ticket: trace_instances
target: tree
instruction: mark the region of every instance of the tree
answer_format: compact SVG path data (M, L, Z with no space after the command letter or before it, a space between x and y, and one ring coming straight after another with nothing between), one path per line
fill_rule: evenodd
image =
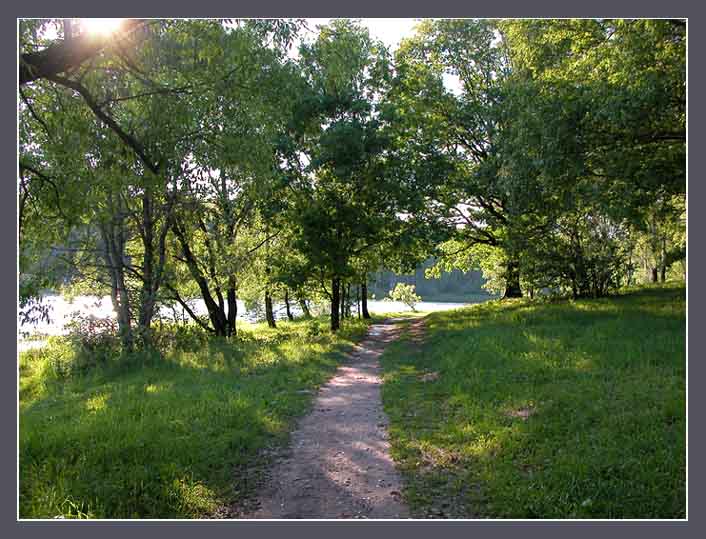
M514 196L517 192L510 187L516 178L507 176L502 169L500 149L506 119L503 115L502 102L504 86L509 75L509 67L504 49L496 43L495 28L491 21L455 20L424 21L418 28L417 36L402 43L397 58L397 78L392 93L396 116L401 127L400 138L416 155L416 175L432 176L427 181L430 213L437 222L447 228L449 236L468 249L476 245L484 245L502 250L506 298L521 295L519 257L524 239L522 217L526 213L524 205L525 199ZM455 94L444 86L444 76L457 76L461 86L459 93Z
M68 215L62 214L58 220L69 227L82 222L95 229L90 249L100 254L93 266L110 280L126 349L131 346L133 320L140 336L148 338L151 321L164 287L170 290L170 298L179 297L176 283L167 281L174 275L173 248L180 244L183 259L198 283L201 261L187 256L194 253L187 224L203 228L212 254L224 260L223 241L234 242L234 226L248 215L253 205L255 175L263 173L252 166L258 159L272 176L272 132L261 129L279 105L260 97L257 88L263 77L269 77L266 86L284 91L274 78L283 76L276 68L285 50L261 46L271 35L272 28L259 22L245 23L229 31L218 21L160 21L152 26L140 49L127 57L99 54L90 65L66 76L49 75L21 89L21 130L23 134L21 191L21 230L27 230L27 218L42 215L29 209L34 203L34 193L52 188L59 198L45 198L46 203L61 209L64 192L75 195L78 183L94 197L75 197L86 205L74 202ZM218 217L225 217L225 226L210 236L200 210L215 200L207 200L212 193L197 193L193 183L218 166L224 173L215 186ZM235 326L235 283L232 269L225 277L230 308L223 325L214 308L211 317L219 322L214 330L225 334ZM250 201L243 205L244 215L236 214L234 194ZM139 291L130 292L133 279L142 284ZM23 233L21 248L34 240ZM218 262L213 258L205 264L212 270ZM274 31L287 33L289 29L276 26ZM201 289L208 291L208 283L199 282ZM24 288L36 295L37 286ZM236 143L243 147L239 152L233 151ZM176 243L169 239L170 232L176 236ZM260 127L261 136L251 136ZM269 151L269 161L261 158ZM257 128L248 131L255 121Z
M651 230L654 252L666 252L656 233L656 214L665 222L669 215L679 215L685 182L685 26L678 21L590 20L565 20L560 21L505 21L500 24L511 55L515 77L524 88L532 87L535 96L525 105L547 103L547 113L537 115L541 122L522 121L532 129L515 141L513 162L540 157L531 167L550 190L544 197L546 214L552 213L554 222L564 215L572 222L573 237L579 238L580 224L594 223L593 231L613 230L598 242L583 242L581 251L605 269L623 267L614 271L614 287L625 273L630 280L632 244L642 231ZM575 294L588 295L589 285L572 285ZM605 257L599 253L612 244L612 255ZM546 252L535 250L534 260L547 256ZM566 267L578 251L574 247L571 257L563 259ZM571 263L583 272L585 260L581 264ZM655 261L653 274L656 278L659 262Z
M331 302L331 330L336 331L340 326L343 284L355 277L353 261L384 240L398 221L399 189L390 175L385 173L386 139L381 129L376 102L384 90L387 77L387 55L381 44L373 42L365 30L348 21L340 20L321 28L317 40L301 47L302 66L307 86L295 113L288 140L281 147L293 196L293 207L297 216L297 249L304 254L318 275L322 289Z
M450 224L449 241L441 246L439 262L448 268L450 260L469 267L483 267L486 276L503 283L506 298L520 295L523 281L532 291L551 282L573 287L576 295L603 294L609 281L615 286L627 266L622 261L628 228L639 226L656 200L668 200L683 193L684 167L684 26L671 21L461 21L431 21L420 26L418 35L404 44L398 56L398 73L393 102L402 127L401 140L422 158L415 169L440 178L428 183L432 218ZM455 94L443 87L443 76L457 76L461 88ZM502 271L491 268L500 263Z

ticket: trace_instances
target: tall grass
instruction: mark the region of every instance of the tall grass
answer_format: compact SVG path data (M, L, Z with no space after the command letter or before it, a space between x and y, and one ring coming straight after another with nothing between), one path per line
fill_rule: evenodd
M421 346L404 339L388 347L381 360L385 371L383 401L391 420L392 451L406 479L405 496L415 515L436 517L559 518L684 518L685 500L685 290L681 284L635 290L617 297L595 300L544 302L521 300L495 301L458 310L430 314L426 320L426 338Z
M104 360L97 365L80 358L65 339L54 339L46 348L24 352L20 359L20 518L82 517L121 518L208 517L228 505L251 496L267 461L266 448L285 442L296 418L309 407L313 391L333 373L345 348L365 333L364 322L348 321L341 332L331 337L324 321L314 320L290 323L280 322L276 331L261 325L241 330L238 338L232 342L210 338L188 338L165 354L145 353Z

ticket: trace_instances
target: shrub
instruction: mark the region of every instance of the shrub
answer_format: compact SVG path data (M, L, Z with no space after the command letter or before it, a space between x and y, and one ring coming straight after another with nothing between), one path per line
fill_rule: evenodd
M313 338L318 337L322 334L323 330L319 320L313 319L306 327L306 338Z
M163 323L158 326L153 328L151 337L153 346L162 353L166 354L172 351L177 350L188 352L196 352L207 345L209 338L209 333L199 326L193 323L186 324L170 323Z
M422 298L415 293L415 286L401 283L397 283L394 289L389 292L389 297L393 300L402 302L408 306L412 311L416 312L415 306Z
M71 370L84 370L98 364L103 363L120 355L121 349L116 320L110 317L102 318L91 315L87 315L80 312L74 312L72 319L66 326L68 330L67 338L75 352L75 356L70 367Z

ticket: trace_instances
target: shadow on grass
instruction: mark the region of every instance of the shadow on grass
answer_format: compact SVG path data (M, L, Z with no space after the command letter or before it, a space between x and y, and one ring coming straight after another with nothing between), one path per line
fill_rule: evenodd
M309 408L312 390L332 375L345 350L364 332L362 326L348 336L309 338L301 330L292 338L266 339L263 344L252 338L239 343L212 342L198 353L174 353L167 357L145 356L131 365L113 366L89 375L52 383L45 395L22 405L20 417L20 517L83 516L117 518L163 518L204 516L253 493L267 459L267 447L284 443L296 418ZM288 329L297 330L295 323Z

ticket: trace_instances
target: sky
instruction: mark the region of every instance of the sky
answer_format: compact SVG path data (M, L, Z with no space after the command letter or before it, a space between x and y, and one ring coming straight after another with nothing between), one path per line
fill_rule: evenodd
M361 18L360 23L368 28L372 37L380 40L388 46L393 52L397 47L401 39L412 35L414 27L420 19L406 18ZM333 19L325 18L312 18L306 20L309 26L313 31L316 25L326 24Z
M360 18L360 24L368 28L372 37L381 41L390 48L391 53L398 48L401 39L413 35L415 26L422 19L416 18ZM457 94L461 91L460 81L453 75L446 74L443 79L447 89ZM314 33L317 25L326 25L332 18L306 18L309 29ZM93 28L100 28L106 24L110 25L121 19L85 19L94 25ZM55 29L51 28L47 32L46 37L50 39L56 35ZM296 50L291 51L296 55Z
M371 36L382 41L392 50L396 49L401 39L412 35L414 27L420 19L406 18L363 18L359 21L370 30ZM106 25L111 26L119 22L122 19L84 19L88 24L90 29L100 29ZM333 19L327 18L309 18L306 19L311 30L315 30L316 25L324 25ZM47 31L46 37L51 39L56 36L56 30L50 27Z

